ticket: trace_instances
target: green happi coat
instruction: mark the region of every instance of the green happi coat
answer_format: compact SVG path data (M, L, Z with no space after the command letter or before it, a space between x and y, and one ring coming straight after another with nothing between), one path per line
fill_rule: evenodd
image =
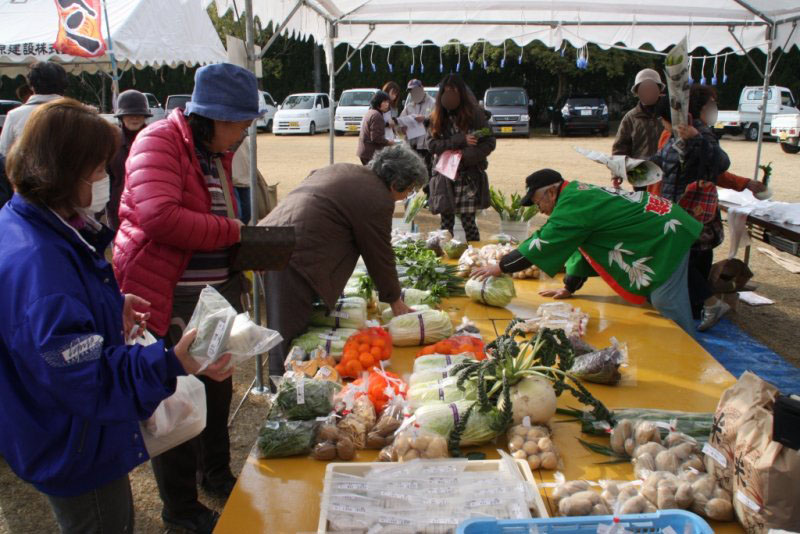
M644 303L647 296L669 279L701 232L702 225L679 206L663 198L644 192L632 192L567 181L561 190L556 206L545 225L518 247L520 253L550 276L554 276L566 262L567 275L587 276L596 272L622 297L633 303Z

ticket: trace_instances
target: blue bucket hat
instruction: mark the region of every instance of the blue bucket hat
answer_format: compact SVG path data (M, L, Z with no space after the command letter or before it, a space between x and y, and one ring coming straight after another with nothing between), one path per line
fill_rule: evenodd
M196 71L194 88L191 99L185 106L185 115L196 114L213 120L230 121L237 121L252 120L260 117L266 112L259 109L259 96L257 80L254 74L246 69L230 63L221 63L201 67Z

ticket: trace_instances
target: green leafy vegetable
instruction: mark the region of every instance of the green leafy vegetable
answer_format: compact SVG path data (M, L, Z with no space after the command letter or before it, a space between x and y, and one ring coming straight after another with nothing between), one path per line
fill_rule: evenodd
M257 442L259 457L264 458L275 458L307 454L311 452L319 422L315 420L304 421L268 420L260 430Z
M526 207L521 204L522 200L522 196L516 193L512 193L508 202L502 191L490 187L490 205L499 215L502 221L517 222L527 222L538 212L538 208L534 205Z
M422 310L424 311L410 313L393 318L389 323L388 330L392 337L392 341L395 346L411 346L435 343L451 336L454 330L450 317L446 312L435 310Z
M293 375L284 378L281 382L276 393L271 412L280 417L305 420L328 415L334 408L334 396L341 386L329 380L315 380L310 378Z
M446 256L450 259L459 259L462 254L468 247L467 243L456 240L451 240L446 242L441 246Z
M491 128L487 127L470 132L472 133L470 134L479 139L483 137L487 137L492 136L492 132Z
M437 381L418 384L410 387L407 394L407 398L412 409L416 409L426 404L437 403L449 403L462 400L477 400L477 389L474 384L470 383L463 391L456 386L456 377L448 377Z
M421 209L427 206L427 196L423 191L418 191L408 204L406 209L405 218L405 223L410 224L418 214Z
M417 409L414 414L414 421L420 428L449 438L459 422L465 420L465 415L469 412L458 442L459 446L469 446L482 444L492 440L503 432L503 413L493 407L482 413L474 401L463 400L448 404L443 403L425 405Z

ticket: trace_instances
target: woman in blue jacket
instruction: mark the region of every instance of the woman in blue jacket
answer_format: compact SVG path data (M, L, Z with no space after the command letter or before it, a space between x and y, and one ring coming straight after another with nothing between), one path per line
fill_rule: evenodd
M133 507L128 472L149 458L139 430L139 421L148 418L162 400L174 393L177 376L196 373L200 366L187 353L195 333L189 333L171 350L161 342L146 347L124 343L136 325L146 326L148 303L139 297L121 294L104 253L114 234L89 216L108 184L105 170L118 145L116 129L91 109L73 100L62 98L42 105L30 118L23 133L9 152L6 167L16 193L0 212L0 442L0 452L17 475L47 495L63 533L133 532ZM227 356L204 372L212 378L223 381L233 372L223 370L229 361Z

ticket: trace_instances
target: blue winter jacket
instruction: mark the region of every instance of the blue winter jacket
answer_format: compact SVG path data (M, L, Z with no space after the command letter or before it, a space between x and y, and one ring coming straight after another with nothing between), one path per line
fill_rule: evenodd
M30 203L17 194L0 211L0 453L18 476L46 494L67 497L82 494L121 477L149 458L140 433L139 421L148 418L160 402L175 391L176 377L185 373L173 350L166 350L162 341L148 347L124 345L122 318L124 299L103 254L113 235L105 226L100 232L77 231L49 209Z

